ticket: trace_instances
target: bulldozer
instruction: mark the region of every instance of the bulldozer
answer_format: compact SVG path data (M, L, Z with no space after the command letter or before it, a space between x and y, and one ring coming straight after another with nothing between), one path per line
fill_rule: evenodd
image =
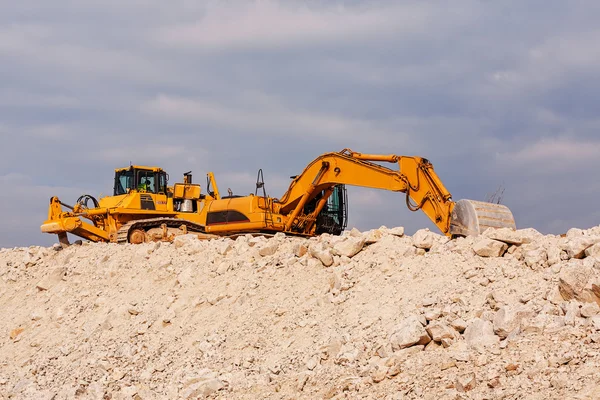
M50 200L47 220L40 226L43 233L58 234L59 243L69 244L67 233L95 242L131 243L136 244L153 241L170 241L177 235L193 233L203 238L249 234L272 234L280 232L290 235L309 237L326 233L339 236L344 230L348 221L346 185L365 187L404 193L407 207L412 211L422 210L442 233L450 237L477 235L489 228L516 228L512 212L504 205L464 199L455 202L435 172L430 161L422 157L393 155L365 154L346 149L339 152L324 153L310 162L300 174L291 177L291 182L286 192L279 198L267 196L262 171L258 173L255 193L244 196L235 195L229 190L226 196L220 195L213 172L207 173L207 186L204 194L200 185L193 183L191 171L184 174L183 182L168 186L168 175L162 168L135 165L115 170L113 195L97 199L90 195L82 195L72 207L53 196ZM397 164L398 169L389 168L382 163Z

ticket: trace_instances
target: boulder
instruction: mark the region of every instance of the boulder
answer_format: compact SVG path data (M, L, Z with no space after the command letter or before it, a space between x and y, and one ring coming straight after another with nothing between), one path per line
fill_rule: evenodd
M274 255L277 251L279 245L277 242L271 241L259 249L259 255L263 257Z
M301 243L295 243L293 247L293 252L295 256L299 258L300 257L304 256L308 251L308 250L307 246Z
M334 253L341 256L345 256L351 258L359 252L361 251L365 244L366 239L361 237L349 237L339 242L334 245L333 250Z
M390 336L389 340L394 351L399 350L416 345L425 345L431 341L431 338L419 320L418 316L410 316L404 320L394 328Z
M510 245L520 245L524 243L524 238L522 233L509 228L502 228L498 229L488 228L483 235L487 238L503 242Z
M508 248L507 244L503 242L487 238L481 238L473 245L473 249L476 254L482 257L501 257L505 253Z
M574 236L567 240L565 244L565 249L569 257L572 258L581 259L585 257L587 249L600 242L600 237L596 236L591 237L587 236Z
M523 260L527 266L535 270L536 269L546 267L548 264L548 256L546 250L542 248L530 248L524 249L523 256Z
M374 229L365 233L364 238L365 236L365 244L372 244L377 242L383 238L384 236L384 232L380 229Z
M452 328L444 324L440 323L432 323L425 328L427 332L434 342L440 342L444 339L448 339L452 340L456 338L456 331Z
M404 227L395 227L387 230L387 233L395 236L402 237L404 236L405 232L405 231Z
M597 260L598 261L600 261L600 243L596 243L585 250L585 254L587 257L591 257Z
M428 230L430 229L421 229L416 232L412 237L413 245L418 248L429 250L433 246L435 238L433 233Z
M499 309L495 315L493 321L494 332L502 339L506 338L512 333L520 329L521 321L525 318L531 318L536 314L526 306L506 306Z
M569 301L574 299L579 301L588 303L595 302L600 304L600 280L592 267L585 266L580 262L575 262L572 261L563 265L560 271L558 289L560 294L564 300Z
M309 251L311 256L317 259L326 267L333 265L334 261L333 257L328 249L322 245L320 246L310 246Z
M492 324L488 321L483 320L479 318L474 318L469 322L467 327L464 332L464 337L467 344L471 346L485 345L489 345L494 344L498 342L498 337L494 333L494 329Z
M580 312L582 317L587 318L593 317L599 314L600 312L600 305L599 307L597 303L585 303L581 308Z

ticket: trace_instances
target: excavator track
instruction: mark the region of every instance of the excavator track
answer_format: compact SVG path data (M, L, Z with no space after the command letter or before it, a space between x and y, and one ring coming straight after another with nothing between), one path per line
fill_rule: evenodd
M156 218L131 221L121 226L117 233L117 243L121 244L128 243L129 233L134 229L142 229L146 231L152 228L157 228L164 224L171 228L178 228L185 224L189 233L205 233L205 229L204 225L199 224L189 221L177 218L169 218L163 217L161 218Z

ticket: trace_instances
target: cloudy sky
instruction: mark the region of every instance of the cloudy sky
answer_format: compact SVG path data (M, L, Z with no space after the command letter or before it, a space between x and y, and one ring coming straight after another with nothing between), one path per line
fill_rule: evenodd
M512 209L519 227L533 227L545 233L564 233L568 228L600 225L600 177L600 79L600 1L571 0L491 1L459 0L448 2L398 1L306 1L75 0L0 0L0 218L0 247L52 244L56 237L39 232L52 194L71 204L80 194L107 195L112 191L113 169L132 163L163 166L174 180L190 169L201 183L207 171L214 171L222 191L229 186L237 194L253 193L257 170L263 167L268 194L279 198L294 175L319 154L349 148L362 152L423 156L431 160L436 171L455 198L482 199L503 186L503 202ZM405 226L410 233L422 227L435 228L422 212L410 213L401 194L365 189L349 188L350 227Z

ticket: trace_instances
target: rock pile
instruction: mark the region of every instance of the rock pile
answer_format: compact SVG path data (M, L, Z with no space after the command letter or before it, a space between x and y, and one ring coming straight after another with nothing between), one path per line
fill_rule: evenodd
M533 229L488 231L480 237L450 240L425 229L406 237L402 228L380 228L363 233L353 230L340 237L326 235L311 239L293 238L278 234L271 238L246 236L200 242L194 235L179 236L174 242L137 245L89 244L47 248L0 249L0 398L65 399L263 398L282 399L314 398L427 399L533 399L600 399L600 227L587 230L572 229L564 236L543 235Z

